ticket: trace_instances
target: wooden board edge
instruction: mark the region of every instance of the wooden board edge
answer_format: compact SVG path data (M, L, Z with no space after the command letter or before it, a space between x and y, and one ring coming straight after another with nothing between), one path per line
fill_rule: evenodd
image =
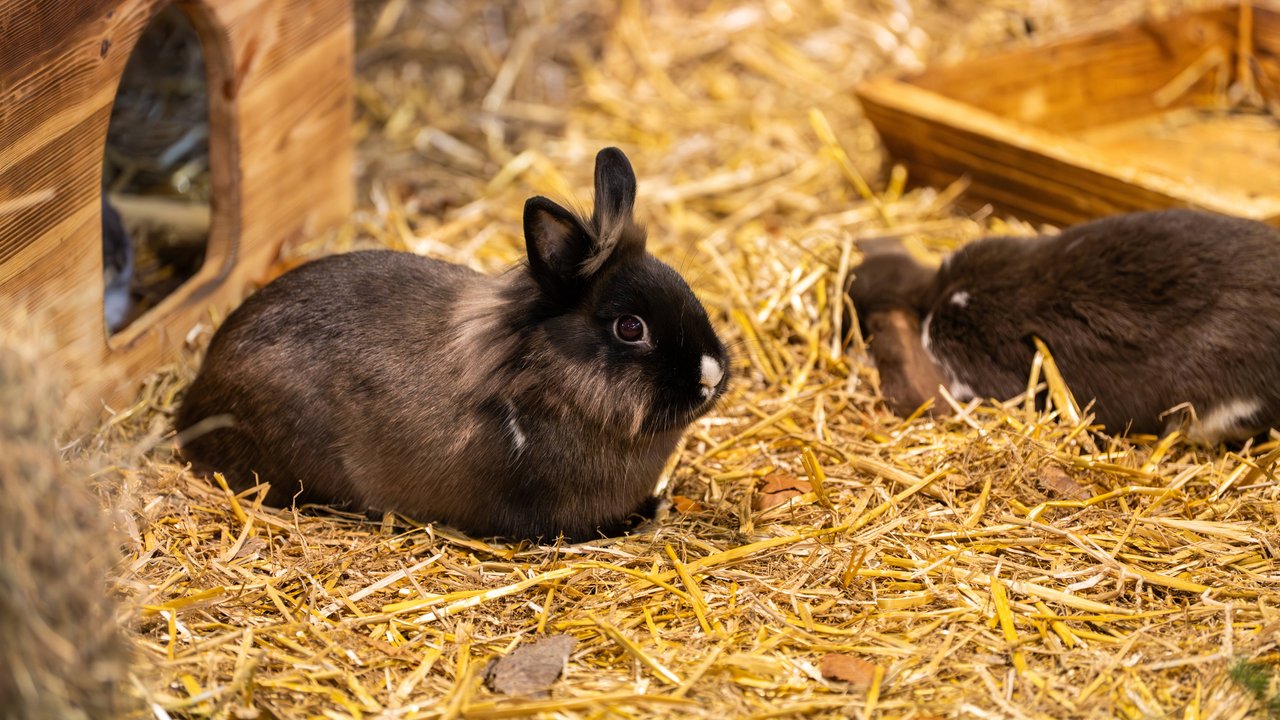
M892 130L875 122L875 110L903 113L919 118L928 123L993 139L1019 151L1032 154L1112 180L1137 186L1147 191L1165 196L1193 207L1274 223L1279 214L1273 210L1280 197L1267 195L1264 202L1243 203L1233 198L1223 197L1209 188L1200 187L1141 168L1114 163L1101 151L1069 137L1043 130L999 116L891 76L882 76L865 82L855 88L855 96L867 112L868 118L881 136L894 135Z

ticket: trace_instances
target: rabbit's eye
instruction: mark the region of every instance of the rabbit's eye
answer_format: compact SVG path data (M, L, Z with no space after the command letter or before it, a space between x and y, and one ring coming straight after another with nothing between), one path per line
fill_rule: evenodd
M638 343L644 340L647 334L647 329L643 320L637 316L631 315L625 315L616 319L614 325L614 332L617 337L624 342L631 343Z

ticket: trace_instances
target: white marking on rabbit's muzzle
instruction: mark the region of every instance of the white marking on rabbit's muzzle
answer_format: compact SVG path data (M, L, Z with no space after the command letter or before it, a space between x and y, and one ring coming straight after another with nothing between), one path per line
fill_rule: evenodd
M718 361L708 355L702 355L700 367L701 371L700 382L701 386L700 393L703 398L707 398L711 395L724 377L724 368Z

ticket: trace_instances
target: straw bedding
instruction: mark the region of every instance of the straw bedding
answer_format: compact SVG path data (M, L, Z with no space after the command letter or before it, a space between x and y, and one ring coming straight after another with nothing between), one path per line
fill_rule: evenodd
M361 5L358 105L362 196L368 201L345 228L288 250L280 269L312 256L364 246L398 247L498 271L521 258L520 207L530 193L581 203L589 197L591 157L605 143L626 149L640 177L639 216L649 225L651 249L685 273L734 347L736 380L721 407L694 427L664 480L676 503L666 517L632 536L558 547L491 545L433 527L262 508L254 491L237 496L185 473L165 434L170 413L217 318L192 335L192 360L151 377L135 405L116 412L96 441L121 459L116 477L133 503L123 580L130 589L130 627L141 648L134 674L154 715L176 717L594 718L617 717L1248 717L1263 714L1277 652L1277 443L1216 454L1176 442L1123 442L1092 433L1045 357L1028 381L1047 384L1055 403L1041 416L1017 399L1004 406L968 405L947 421L901 420L884 410L860 338L843 348L837 330L849 312L839 293L862 239L896 236L923 253L944 251L988 231L1029 232L1034 229L986 210L960 212L963 186L905 191L901 172L884 165L850 88L867 74L960 55L989 46L1136 15L1143 5L1119 2L1103 17L1087 3L723 2L447 4L394 1ZM556 633L576 639L561 676L543 698L499 696L484 685L488 660Z
M57 377L39 363L38 345L30 338L0 333L0 660L0 716L14 720L66 719L81 720L110 717L126 707L122 693L128 667L128 647L117 623L117 605L107 583L117 559L115 535L97 497L86 486L82 474L95 468L83 460L71 467L61 461L55 443L62 399Z

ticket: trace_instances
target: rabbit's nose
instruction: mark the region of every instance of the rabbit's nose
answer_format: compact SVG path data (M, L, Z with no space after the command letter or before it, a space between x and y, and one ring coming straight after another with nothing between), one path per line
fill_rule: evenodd
M707 355L703 355L701 359L701 372L700 383L703 388L703 393L704 397L710 394L723 378L724 372L722 365L715 359Z

